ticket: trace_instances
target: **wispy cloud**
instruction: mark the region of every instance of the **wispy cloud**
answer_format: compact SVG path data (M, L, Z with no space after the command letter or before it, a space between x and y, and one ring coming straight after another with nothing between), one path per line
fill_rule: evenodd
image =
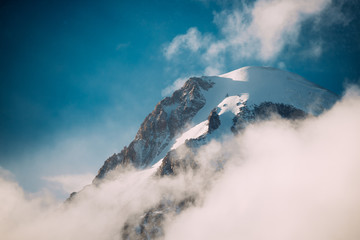
M251 35L260 42L260 48L258 54L261 59L265 60L269 60L277 56L286 44L293 44L297 40L300 30L302 22L303 22L310 17L320 13L332 2L330 0L308 1L298 1L294 0L288 1L272 0L274 1L257 1L252 11L252 21L248 28L249 34Z
M130 141L133 137L138 127L134 124L128 124L125 126L118 121L122 118L122 109L116 111L105 109L103 116L98 116L101 120L94 123L88 123L81 127L71 127L56 134L53 138L39 146L34 148L30 151L21 152L17 155L9 157L3 157L3 161L13 162L13 165L9 167L16 175L17 179L20 183L27 191L36 192L46 187L59 198L63 199L67 197L69 192L77 191L92 181L85 180L95 175L97 171L109 156L120 151L126 143ZM83 185L79 184L84 180Z
M174 92L176 90L180 89L189 78L187 77L183 78L179 78L175 80L173 84L169 86L162 90L162 96L167 96Z
M196 52L205 47L210 40L209 36L208 35L204 35L200 32L199 32L197 28L193 27L194 28L189 28L186 34L179 35L174 38L170 44L168 44L164 50L164 54L167 59L170 59L184 50L188 50L192 52Z
M198 53L200 61L213 73L222 71L225 63L229 56L235 60L242 59L249 59L258 60L266 63L275 59L287 45L296 45L301 29L302 24L308 19L319 15L330 6L332 0L305 1L287 0L289 1L277 0L259 0L252 4L244 4L240 7L222 11L214 14L214 22L221 33L217 37L209 33L204 34L200 32L195 28L190 28L186 34L177 36L164 48L165 55L168 60L172 59L182 52L187 50ZM319 47L313 49L316 57L322 53L320 46L316 45Z
M277 66L279 69L286 70L286 64L283 62L281 61L277 63Z
M54 188L59 188L65 193L69 194L73 192L79 191L85 186L91 184L92 180L94 179L95 175L91 173L88 173L84 174L64 175L53 176L43 177L44 180L49 181L49 182L54 184Z
M120 43L116 46L116 50L118 51L126 48L130 46L130 43Z
M222 142L213 142L204 148L200 158L208 162L224 156L229 156L223 175L205 195L201 207L189 209L169 223L165 232L167 239L260 239L298 239L321 240L338 238L345 239L356 239L360 237L360 231L356 224L360 219L360 192L359 187L360 177L360 150L357 145L360 140L359 132L360 128L356 122L360 120L360 100L359 89L349 89L346 97L331 110L317 118L310 118L299 124L283 121L272 121L253 125L237 138Z

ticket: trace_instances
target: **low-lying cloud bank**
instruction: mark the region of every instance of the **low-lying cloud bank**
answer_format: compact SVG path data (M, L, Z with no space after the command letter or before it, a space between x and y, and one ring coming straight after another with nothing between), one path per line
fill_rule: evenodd
M279 119L255 124L248 127L245 132L236 137L229 137L221 141L214 141L203 147L196 158L203 166L194 174L181 174L176 177L159 179L151 177L153 173L152 169L139 172L132 170L120 173L114 178L98 186L87 187L71 204L63 204L56 201L48 194L30 195L24 192L5 170L0 170L0 237L4 239L120 239L122 226L132 215L139 215L157 204L165 196L169 196L173 199L181 199L186 195L197 195L199 200L196 205L185 210L178 215L168 217L164 229L165 239L315 239L360 239L360 204L360 124L360 89L352 88L347 91L347 95L330 110L318 117L312 117L296 123ZM226 161L224 169L214 175L209 169L209 163L220 159Z
M360 103L359 92L354 90L348 91L347 96L330 111L317 118L308 119L299 125L295 125L287 121L274 121L262 123L249 127L243 135L237 138L226 142L221 145L222 151L231 155L230 159L222 176L206 196L204 203L201 207L189 209L168 225L167 239L309 239L360 239L359 225L360 221L360 124ZM220 143L213 143L215 146L208 146L210 150ZM212 154L208 154L206 158L211 158Z

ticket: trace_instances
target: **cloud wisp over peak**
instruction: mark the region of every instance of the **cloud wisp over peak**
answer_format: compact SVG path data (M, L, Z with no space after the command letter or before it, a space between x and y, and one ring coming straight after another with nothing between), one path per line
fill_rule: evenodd
M164 50L164 54L167 59L171 59L172 58L178 54L183 50L188 50L191 52L196 52L205 47L210 41L210 36L208 35L204 35L195 27L191 27L193 28L189 28L186 34L182 34L175 37L170 44L168 44L166 48Z
M275 60L286 46L296 45L301 30L302 24L311 18L319 15L331 5L331 0L307 1L301 1L291 0L287 1L277 0L259 0L252 4L242 4L240 8L225 9L219 12L214 12L214 22L219 31L219 36L209 33L202 33L195 27L189 28L186 34L178 35L165 47L164 52L165 57L169 60L176 59L176 57L185 51L198 54L205 69L205 74L217 74L224 70L226 61L230 58L235 60L244 59L256 60L267 63ZM322 54L321 48L317 48L310 54L316 57Z

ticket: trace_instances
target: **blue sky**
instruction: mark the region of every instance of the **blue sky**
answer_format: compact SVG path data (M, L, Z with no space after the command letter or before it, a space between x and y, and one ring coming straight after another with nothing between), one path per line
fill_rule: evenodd
M27 190L33 192L46 187L54 187L49 180L57 176L75 176L95 174L107 157L120 150L131 141L144 118L164 96L190 76L222 73L248 65L261 65L277 67L297 73L310 80L341 95L345 83L358 83L360 78L360 42L359 5L356 0L282 1L278 0L236 1L186 0L158 1L30 1L13 0L1 3L0 8L0 166L12 172L21 185Z

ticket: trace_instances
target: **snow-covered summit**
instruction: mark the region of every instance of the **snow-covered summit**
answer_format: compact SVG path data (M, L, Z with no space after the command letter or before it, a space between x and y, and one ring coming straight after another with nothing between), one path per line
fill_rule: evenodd
M337 96L329 91L315 84L296 74L274 68L266 67L245 67L214 77L203 77L203 79L207 79L215 83L214 88L209 91L209 93L214 92L218 94L228 94L229 96L243 94L248 94L248 98L247 105L256 104L267 101L277 103L282 103L291 105L304 111L316 115L328 108L337 100Z
M122 172L113 171L113 175L108 173L115 169L130 166L139 169L138 173L148 178L156 176L175 175L184 171L197 171L205 160L200 160L196 156L201 146L206 144L213 139L221 140L225 134L231 139L231 134L241 134L248 125L258 121L266 120L275 116L286 119L299 120L304 118L309 114L317 115L335 103L337 96L295 74L273 68L261 67L244 67L222 75L197 77L190 78L181 89L175 91L171 97L167 97L160 101L142 123L133 141L120 152L109 157L99 171L92 185L82 191L101 185L105 176L116 176ZM176 214L192 205L198 196L187 193L181 201L176 201L171 198L165 197L156 205L140 215L131 216L122 227L122 239L154 239L163 237L162 231L165 215ZM214 173L226 165L226 155L205 166L213 166ZM69 203L79 195L73 192L68 201Z
M217 76L207 76L190 78L181 89L175 91L171 97L167 97L158 103L153 112L146 117L133 141L119 153L110 157L99 171L97 179L101 179L110 171L120 165L126 165L130 164L138 168L147 168L162 160L170 151L176 149L190 139L203 139L207 135L214 137L229 133L233 130L243 126L244 118L242 111L246 108L253 115L257 115L256 111L260 112L269 107L286 116L296 110L315 115L320 114L323 110L331 107L338 98L335 94L308 81L299 75L281 70L267 67L245 67ZM295 111L298 116L300 113Z
M196 139L208 133L209 120L208 117L210 112L215 108L220 120L220 129L215 132L217 136L229 133L234 124L234 118L240 113L242 108L246 106L250 109L263 103L268 102L275 104L285 104L309 114L317 115L325 109L329 108L337 99L336 95L324 89L296 74L273 68L265 67L245 67L217 76L204 76L200 78L212 84L212 88L202 92L206 101L204 105L192 120L193 127L191 127L175 139L171 149L176 149L190 139Z

